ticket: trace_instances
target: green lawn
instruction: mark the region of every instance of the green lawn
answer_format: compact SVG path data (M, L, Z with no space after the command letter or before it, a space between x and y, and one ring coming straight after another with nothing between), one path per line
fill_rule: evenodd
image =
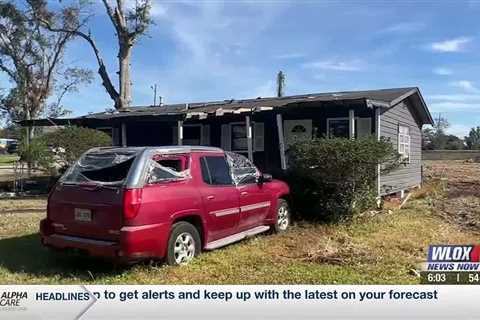
M425 260L427 245L434 243L478 243L478 234L463 230L433 212L433 201L428 193L422 192L420 197L409 202L404 209L390 212L369 213L349 224L337 225L322 225L298 224L284 235L263 235L212 252L204 253L189 265L174 267L151 263L138 264L128 268L115 268L112 264L89 258L49 252L40 245L37 232L39 220L45 215L46 199L14 200L0 200L0 284L68 284L77 283L100 284L390 284L419 284L419 279L412 270L417 268L418 263Z
M14 161L18 160L18 156L16 155L8 154L6 155L0 155L0 166L7 165L12 165Z

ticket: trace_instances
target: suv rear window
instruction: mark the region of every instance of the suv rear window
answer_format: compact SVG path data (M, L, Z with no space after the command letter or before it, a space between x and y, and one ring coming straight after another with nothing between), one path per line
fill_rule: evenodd
M135 157L139 154L137 150L124 150L120 151L104 150L99 150L84 154L74 165L69 168L60 181L64 183L78 183L91 182L111 184L115 184L122 183L127 176Z

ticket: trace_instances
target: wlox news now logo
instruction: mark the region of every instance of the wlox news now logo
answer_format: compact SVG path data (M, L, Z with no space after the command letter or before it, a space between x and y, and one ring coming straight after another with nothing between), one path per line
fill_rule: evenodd
M428 251L427 264L426 271L480 271L480 245L430 245Z

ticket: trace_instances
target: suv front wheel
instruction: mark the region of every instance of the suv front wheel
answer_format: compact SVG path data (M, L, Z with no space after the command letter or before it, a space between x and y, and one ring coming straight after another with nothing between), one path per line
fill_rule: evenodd
M196 256L201 252L201 242L199 232L192 224L183 221L174 224L169 238L167 252L167 263L170 265L174 265L187 264Z
M278 233L285 232L288 228L290 226L291 220L290 211L287 200L282 199L278 199L277 204L276 222L273 226L274 232Z

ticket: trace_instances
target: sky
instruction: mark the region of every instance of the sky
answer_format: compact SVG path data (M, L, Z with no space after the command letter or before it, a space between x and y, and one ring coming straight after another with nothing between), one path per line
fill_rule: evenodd
M415 86L419 87L433 116L438 117L439 113L451 123L449 132L463 138L473 126L480 126L480 21L480 1L232 1L165 1L153 0L152 15L154 22L147 35L141 38L133 49L132 69L133 87L133 105L149 105L153 103L152 85L156 84L164 103L175 103L275 96L275 74L281 69L286 75L286 95L323 92ZM112 75L117 71L117 49L113 27L105 14L100 1L94 1L95 16L90 21L90 30ZM69 95L63 102L77 115L101 111L113 106L96 73L94 82ZM91 50L85 41L78 39L71 43L66 52L65 58L68 63L96 70L97 66Z

